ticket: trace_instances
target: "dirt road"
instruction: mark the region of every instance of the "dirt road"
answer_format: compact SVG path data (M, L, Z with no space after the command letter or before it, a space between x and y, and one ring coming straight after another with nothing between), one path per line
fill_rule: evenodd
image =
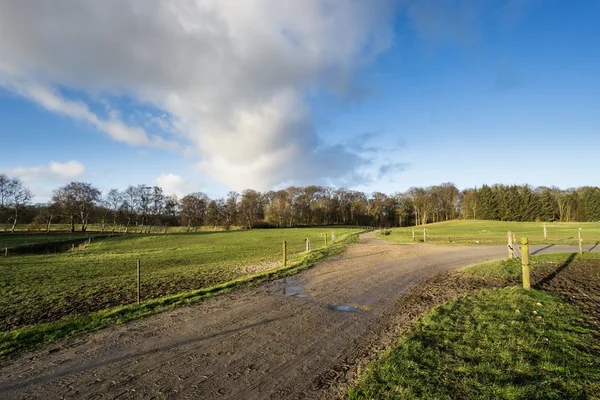
M503 246L469 247L388 244L367 233L345 253L287 280L270 282L134 322L52 344L0 365L0 398L71 398L94 399L135 398L184 398L197 399L224 398L239 399L314 398L335 397L335 391L315 382L333 366L365 346L366 340L398 311L397 302L406 291L437 273L504 257L507 251ZM555 246L542 251L572 251L571 247Z

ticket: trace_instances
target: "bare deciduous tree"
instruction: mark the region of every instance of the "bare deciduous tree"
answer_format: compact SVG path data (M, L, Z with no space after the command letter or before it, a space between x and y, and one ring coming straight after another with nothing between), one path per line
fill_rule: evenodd
M8 222L12 221L11 233L14 233L20 213L25 206L29 204L33 196L31 192L19 178L8 179L5 190L6 194L6 203L7 207L10 211L10 216Z
M81 231L85 232L88 226L90 214L93 208L100 199L101 192L89 183L81 182L72 182L54 191L53 202L57 204L65 216L69 219L71 226L71 232L75 232L75 219L78 217L81 223Z

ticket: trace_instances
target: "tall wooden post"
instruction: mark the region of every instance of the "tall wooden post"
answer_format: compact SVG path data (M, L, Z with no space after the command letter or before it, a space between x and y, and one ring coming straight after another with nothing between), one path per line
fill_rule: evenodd
M522 246L521 250L522 268L522 274L523 288L529 291L530 287L530 279L529 256L529 246L527 238L522 238L521 241Z
M509 231L507 235L508 239L508 257L509 259L513 259L514 257L513 247L512 232Z
M5 247L5 249L4 256L7 257L8 255L8 247Z
M332 232L331 236L332 238L332 243L335 243L336 239L336 235L335 232Z
M141 262L139 258L137 261L137 303L139 306L140 302L141 282Z
M283 267L286 267L287 265L287 244L285 240L283 242Z
M414 242L415 239L415 230L413 226L412 231L412 238Z
M582 228L579 228L578 230L579 248L579 254L581 255L583 253L583 249L582 242L583 242L582 235Z
M547 240L547 227L546 223L543 224L544 240Z
M427 240L427 231L424 227L423 232L424 242L428 241Z

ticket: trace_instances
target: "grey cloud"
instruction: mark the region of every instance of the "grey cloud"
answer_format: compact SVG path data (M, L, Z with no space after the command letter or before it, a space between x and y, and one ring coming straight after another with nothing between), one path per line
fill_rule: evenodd
M2 3L0 15L0 82L37 102L41 101L23 88L22 82L31 82L48 93L55 93L56 88L63 87L106 98L125 96L163 111L168 117L162 120L188 155L196 155L200 170L235 188L253 186L259 188L275 185L287 180L303 180L324 174L324 179L349 179L364 162L360 156L342 146L325 144L317 133L306 98L308 93L323 91L350 98L361 92L353 83L353 76L393 43L393 0L354 2L315 0L284 2L277 0L197 1L71 0L25 0ZM154 137L138 126L129 126L120 120L103 120L90 112L88 107L57 96L59 105L55 111L88 121L115 139L134 145L174 146L166 137Z
M392 162L384 164L383 164L379 166L378 177L379 178L392 174L404 171L409 168L409 164L407 163Z

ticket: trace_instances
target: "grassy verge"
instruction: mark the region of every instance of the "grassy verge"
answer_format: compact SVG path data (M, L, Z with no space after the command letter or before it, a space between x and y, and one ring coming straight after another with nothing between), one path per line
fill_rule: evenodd
M9 332L0 332L0 358L5 358L20 352L57 339L66 338L79 333L92 331L104 328L110 325L123 323L148 316L183 305L189 304L221 294L226 293L238 288L254 285L269 279L274 279L295 274L310 267L320 260L342 253L346 248L345 244L358 241L358 234L351 234L334 245L317 249L298 259L290 265L237 279L206 288L184 292L174 295L144 301L139 305L135 304L107 309L84 315L78 314L70 315L53 322L26 326Z
M577 309L547 292L534 290L526 291L515 288L481 290L480 291L445 304L433 310L417 322L414 332L403 338L379 360L369 366L363 376L349 391L349 399L449 399L466 398L575 399L600 397L600 370L598 360L600 353L600 343L583 321L582 316Z

